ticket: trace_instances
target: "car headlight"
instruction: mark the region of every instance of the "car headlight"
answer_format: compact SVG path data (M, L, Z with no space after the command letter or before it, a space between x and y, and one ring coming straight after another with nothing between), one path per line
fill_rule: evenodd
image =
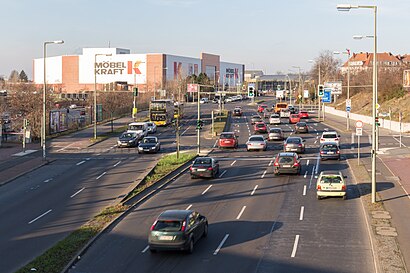
M150 148L152 149L152 150L156 148L155 146Z
M119 140L118 139L117 144L121 144L121 141Z
M130 140L127 142L131 143L135 140Z
M144 150L142 149L144 148L139 146L138 149L140 150Z

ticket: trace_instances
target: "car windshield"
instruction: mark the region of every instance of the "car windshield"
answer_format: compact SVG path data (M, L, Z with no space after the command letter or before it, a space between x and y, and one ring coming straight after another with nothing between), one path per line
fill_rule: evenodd
M261 136L253 136L255 137L251 137L250 136L249 141L255 141L259 142L264 141L264 138Z
M323 176L321 179L321 183L327 183L331 184L336 183L342 183L342 180L340 176Z
M211 159L209 158L197 158L194 163L194 165L204 165L211 164Z
M279 157L279 158L278 162L284 164L286 164L293 163L294 159L293 157L288 157L289 156L285 157Z
M153 230L158 231L180 231L182 226L182 225L181 221L169 220L159 220L155 225Z
M233 139L234 137L234 135L232 134L221 134L220 137L220 139Z
M129 130L143 130L144 128L144 126L142 125L129 125Z
M298 138L288 138L286 142L289 144L289 143L293 144L297 144L301 143L301 140Z
M335 145L331 144L326 144L322 146L323 151L324 150L328 150L335 151L339 148Z
M277 128L272 128L274 129L270 129L270 133L281 133L281 130Z
M271 115L271 118L279 118L279 115L275 114Z
M337 135L335 134L325 134L324 133L323 138L337 138Z
M260 116L252 116L252 119L260 119Z
M125 133L123 134L122 134L121 138L131 138L135 136L135 134L131 133Z
M149 127L153 127L155 125L152 123L147 123L148 128Z
M260 128L265 127L265 124L261 123L260 123L256 125L259 129Z
M156 143L156 139L154 138L144 138L143 143Z
M303 125L303 127L306 126L306 123L302 122L304 123L301 122L296 124L298 125L296 126L298 126L302 127Z

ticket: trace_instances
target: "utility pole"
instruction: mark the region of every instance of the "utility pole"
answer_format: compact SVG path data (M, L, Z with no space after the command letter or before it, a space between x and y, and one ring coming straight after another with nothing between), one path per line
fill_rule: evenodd
M198 89L197 110L197 153L199 156L200 152L200 128L199 123L200 125L200 90L201 86L199 85L198 84Z
M176 155L177 159L179 159L180 149L180 129L179 122L181 113L180 112L180 93L181 88L179 85L178 92L178 114L176 122L176 146L177 144L176 151Z

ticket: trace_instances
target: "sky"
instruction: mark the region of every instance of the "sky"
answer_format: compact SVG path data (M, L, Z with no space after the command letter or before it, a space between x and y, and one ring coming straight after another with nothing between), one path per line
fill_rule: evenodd
M32 62L34 58L43 58L43 41L64 40L64 45L47 45L47 56L70 55L79 55L84 47L117 47L130 49L132 53L162 53L199 58L201 52L211 53L220 55L222 61L246 64L244 69L259 69L268 74L296 72L295 66L301 67L303 71L309 71L312 65L308 60L314 60L324 51L342 51L348 48L353 52L373 52L373 39L353 40L353 35L374 35L373 12L369 9L356 9L349 12L341 12L336 9L336 4L377 5L378 9L377 24L378 52L391 52L396 55L410 53L410 0L370 0L366 1L348 0L170 0L0 0L1 13L0 22L3 30L0 41L0 75L8 77L12 70L24 70L31 80L33 71Z

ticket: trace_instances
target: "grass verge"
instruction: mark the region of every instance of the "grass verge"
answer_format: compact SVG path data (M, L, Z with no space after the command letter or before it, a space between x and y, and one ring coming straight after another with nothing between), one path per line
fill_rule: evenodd
M227 110L223 110L222 112L214 117L214 132L218 135L222 132L225 126L225 124L227 120L228 116L228 112Z

